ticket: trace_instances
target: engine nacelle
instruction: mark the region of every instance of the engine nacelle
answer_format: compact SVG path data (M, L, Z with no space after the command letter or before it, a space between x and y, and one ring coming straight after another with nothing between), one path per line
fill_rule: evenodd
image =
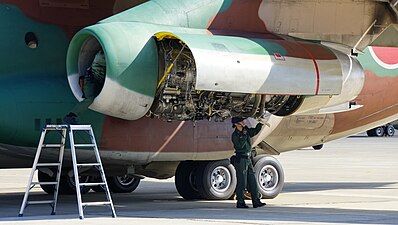
M75 96L79 101L83 101L81 88L79 85L79 77L84 75L86 71L91 65L98 51L103 50L105 55L106 67L106 78L102 90L96 98L90 108L104 114L124 119L132 120L139 119L147 113L153 102L155 94L158 75L158 55L156 43L152 33L148 32L144 27L137 26L133 24L123 23L108 23L106 24L98 24L85 28L77 33L72 40L68 49L67 64L67 71L69 83L72 91Z
M78 80L91 65L97 52L103 50L105 54L106 66L106 78L102 90L89 108L107 115L130 120L138 119L146 115L168 120L193 120L210 119L223 120L232 116L250 117L263 115L265 110L279 116L307 113L319 113L320 109L348 102L356 97L362 89L364 78L363 69L356 59L331 48L315 43L286 40L251 39L240 37L212 35L206 30L183 28L133 22L116 23L117 22L99 24L85 28L76 34L69 47L67 61L68 80L72 90L77 99L82 100L82 93ZM174 30L166 33L165 30Z
M365 80L365 74L362 66L357 59L341 52L337 50L333 50L340 62L343 74L342 89L341 93L339 95L323 96L307 96L302 104L294 114L309 114L326 113L337 112L337 111L333 111L333 107L341 109L339 111L347 111L353 109L351 101L356 98L361 91L363 87Z

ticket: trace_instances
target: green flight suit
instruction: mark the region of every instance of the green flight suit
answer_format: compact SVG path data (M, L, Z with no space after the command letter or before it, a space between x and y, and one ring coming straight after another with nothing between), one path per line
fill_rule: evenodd
M244 127L242 131L235 129L232 135L232 141L234 145L235 151L236 156L234 165L236 169L237 181L236 193L237 199L237 204L245 204L244 199L244 192L247 186L249 193L250 191L253 204L259 203L260 201L258 194L258 190L254 171L253 166L251 159L251 153L252 149L251 144L251 139L249 139L259 133L263 125L264 124L258 123L255 128L250 128Z
M99 51L96 55L93 61L90 71L87 72L91 74L86 74L83 87L83 91L84 95L83 96L84 100L77 103L71 112L78 116L82 112L86 110L93 102L95 98L101 91L105 80L106 66L105 57L103 51Z

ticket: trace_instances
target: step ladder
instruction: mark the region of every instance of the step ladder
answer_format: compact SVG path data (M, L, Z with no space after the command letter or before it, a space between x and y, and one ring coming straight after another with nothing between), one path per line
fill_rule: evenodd
M78 206L79 218L83 220L84 216L83 210L86 206L110 206L112 217L116 218L116 215L108 186L100 157L99 152L91 125L46 125L42 132L28 183L18 217L22 217L25 209L28 205L43 204L49 204L52 208L51 215L55 215L56 211L61 173L63 159L67 135L69 133L70 147L75 185ZM100 186L103 188L106 195L107 201L99 202L82 202L80 188L85 186ZM42 185L54 185L55 187L53 197L51 200L37 201L28 201L29 195L32 188L37 184ZM46 168L56 168L56 178L54 182L32 182L36 169L45 167ZM99 182L91 183L80 183L79 178L79 168L87 168L91 167L97 169L100 175L101 179ZM39 163L40 156L43 148L58 148L59 152L58 161L55 163ZM76 153L76 148L93 149L96 161L92 163L78 163ZM61 140L60 144L46 144L44 143L46 135L50 132L56 131L61 135ZM90 143L75 143L75 133L79 135L79 132L86 132L90 138Z

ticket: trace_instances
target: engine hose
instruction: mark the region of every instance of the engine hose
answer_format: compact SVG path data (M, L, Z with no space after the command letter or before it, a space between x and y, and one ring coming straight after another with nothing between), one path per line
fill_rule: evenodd
M160 80L157 86L158 89L160 86L164 81L166 77L170 72L175 63L185 48L185 45L183 45L180 51L176 57L165 72L161 79Z
M259 111L257 115L257 117L260 117L264 116L265 111L266 97L265 95L261 97L261 102L259 107L260 107Z
M258 94L256 94L255 101L253 105L253 107L251 111L247 113L241 114L240 116L248 118L249 117L253 117L256 113L260 105L262 99L262 95Z

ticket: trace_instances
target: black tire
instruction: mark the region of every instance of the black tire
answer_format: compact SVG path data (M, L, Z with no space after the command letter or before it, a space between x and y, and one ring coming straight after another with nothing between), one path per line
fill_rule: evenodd
M236 176L236 172L234 167L229 160L221 160L217 161L211 161L204 164L202 166L198 171L197 181L199 193L204 199L211 200L225 200L230 198L234 193L236 186L237 181Z
M104 189L100 186L94 186L90 188L95 192L99 192L100 193L104 192Z
M43 172L39 170L38 171L38 181L41 182L54 182L56 179L55 174L55 172L53 177L49 176L48 174ZM43 190L44 191L48 194L53 194L55 191L55 185L40 185Z
M314 150L321 150L323 148L323 144L318 144L320 145L316 145L312 146Z
M385 130L383 126L379 127L377 127L373 129L367 131L368 136L373 137L380 137L384 136L385 132L384 132Z
M99 185L97 186L92 186L91 189L92 190L95 192L100 192L100 193L104 192L104 189ZM98 183L102 182L101 178L99 177L91 177L90 183Z
M375 136L374 131L374 129L370 129L372 130L367 130L366 132L369 137L374 137Z
M375 136L380 137L384 136L385 132L384 131L384 127L376 127L375 130Z
M255 174L259 192L265 198L270 199L274 198L279 195L283 188L284 184L284 174L282 166L274 157L266 156L258 156L254 161L256 162L254 166Z
M67 175L61 175L59 187L59 193L61 194L65 194L69 195L72 194L76 194L75 184L74 177L71 177ZM82 176L79 178L79 182L82 183L89 183L90 179L91 179L90 176ZM91 188L92 187L84 187L84 186L80 188L80 192L81 194L85 194L89 192Z
M200 162L186 161L182 161L184 162L180 162L176 170L175 179L175 186L178 192L184 199L189 200L197 199L201 199L201 195L199 194L197 186L195 182L196 182L197 170L200 166Z
M130 175L125 175L121 176L107 177L107 180L108 186L111 192L116 193L129 193L135 191L138 186L140 182L140 178L135 177Z
M391 125L387 125L389 126L386 126L385 132L386 136L394 136L395 132L395 128Z

